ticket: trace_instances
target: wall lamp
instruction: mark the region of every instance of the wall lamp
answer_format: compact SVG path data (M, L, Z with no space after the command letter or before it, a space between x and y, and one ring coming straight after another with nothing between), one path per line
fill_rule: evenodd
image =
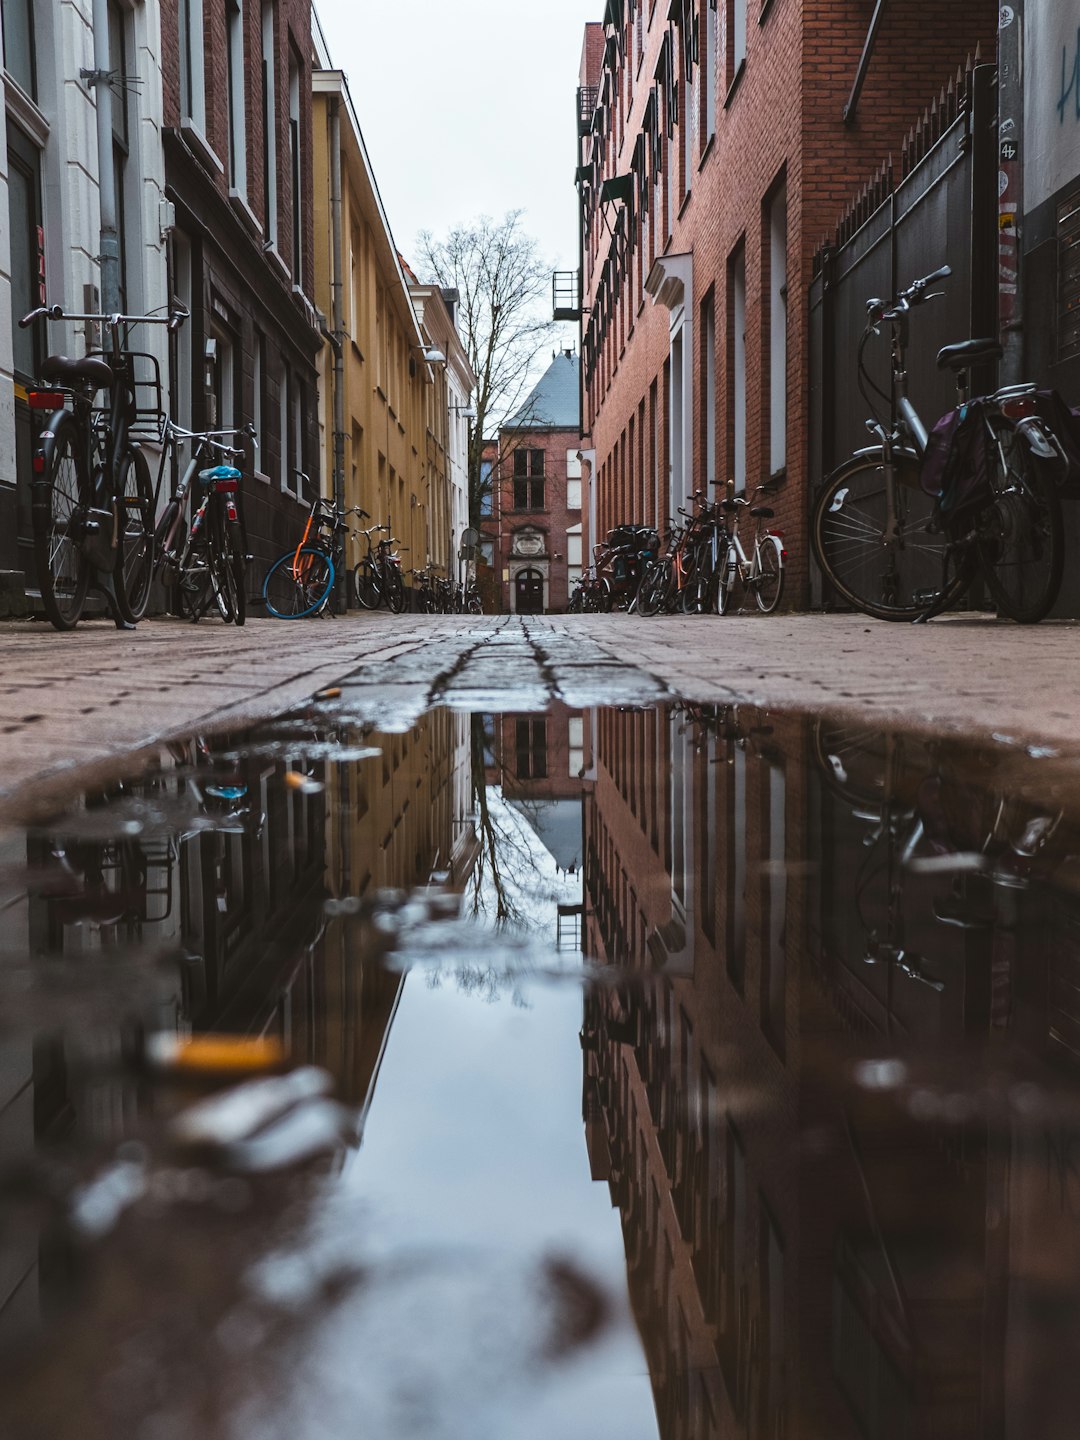
M421 350L423 359L426 363L433 364L446 364L446 356L444 352L437 347L432 345L416 345L412 347Z
M471 404L463 406L459 406L451 404L448 408L452 412L460 415L467 421L475 421L477 418L477 412Z

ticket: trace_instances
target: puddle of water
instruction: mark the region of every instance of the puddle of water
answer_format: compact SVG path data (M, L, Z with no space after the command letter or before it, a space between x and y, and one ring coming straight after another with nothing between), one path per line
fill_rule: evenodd
M685 705L507 714L442 709L376 732L369 700L343 690L260 731L171 745L148 772L0 845L0 1434L22 1437L339 1437L364 1431L382 1437L718 1437L722 1435L1072 1435L1079 1384L1069 1357L1080 1311L1080 789L1062 757L1001 745L981 749L756 711Z

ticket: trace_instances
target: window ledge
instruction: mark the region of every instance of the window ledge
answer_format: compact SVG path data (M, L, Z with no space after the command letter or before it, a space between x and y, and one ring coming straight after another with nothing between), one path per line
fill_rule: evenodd
M271 475L258 470L253 470L253 478L266 484L271 484Z
M764 24L773 6L773 0L762 0L758 22L759 26Z
M224 176L225 166L215 152L201 129L192 118L188 117L181 120L181 135L188 147L205 168Z
M230 187L229 192L229 198L231 205L251 232L260 239L264 236L263 226L251 208L244 194L234 188Z
M5 102L8 117L16 121L38 148L44 148L50 136L50 122L33 100L5 68L3 72L5 91Z
M699 173L702 171L706 163L715 149L716 141L716 133L715 129L710 136L702 153L699 161L698 168Z
M291 281L291 273L276 245L273 241L266 241L263 247L264 255L283 280Z
M684 196L677 213L676 219L681 221L690 203L693 194L692 190L688 189Z
M746 69L746 61L745 56L740 62L738 69L737 69L729 87L723 103L725 110L729 107L733 99L742 79Z

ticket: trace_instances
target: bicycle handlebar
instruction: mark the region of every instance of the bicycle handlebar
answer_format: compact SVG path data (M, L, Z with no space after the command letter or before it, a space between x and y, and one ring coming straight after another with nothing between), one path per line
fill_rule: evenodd
M38 318L100 323L107 325L114 330L123 325L140 323L159 324L167 325L170 331L175 331L191 313L184 307L173 309L166 315L146 315L75 313L66 313L59 304L49 306L39 306L17 321L20 328L27 328Z

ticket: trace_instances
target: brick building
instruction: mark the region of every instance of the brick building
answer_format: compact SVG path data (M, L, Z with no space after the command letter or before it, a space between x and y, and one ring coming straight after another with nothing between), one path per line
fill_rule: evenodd
M161 36L166 192L175 210L169 257L170 292L191 310L191 320L178 332L172 414L185 426L254 422L259 438L242 503L256 575L299 534L306 503L298 471L319 482L317 354L323 341L314 304L311 99L312 45L310 5L301 0L227 1L216 7L193 0L163 0Z
M485 529L493 523L497 531L504 607L514 613L539 613L564 610L582 565L582 473L580 429L579 358L568 351L556 355L522 407L501 426L497 451L484 457L492 462L493 514Z
M596 452L595 540L616 522L661 523L698 488L733 479L739 491L771 481L779 523L788 536L790 599L799 604L807 597L807 300L815 251L855 187L897 150L930 97L949 84L979 41L993 54L998 8L987 0L960 0L946 8L929 0L872 10L860 0L765 0L677 0L660 5L608 0L602 25L586 26L578 95L582 248L581 293L586 441Z

